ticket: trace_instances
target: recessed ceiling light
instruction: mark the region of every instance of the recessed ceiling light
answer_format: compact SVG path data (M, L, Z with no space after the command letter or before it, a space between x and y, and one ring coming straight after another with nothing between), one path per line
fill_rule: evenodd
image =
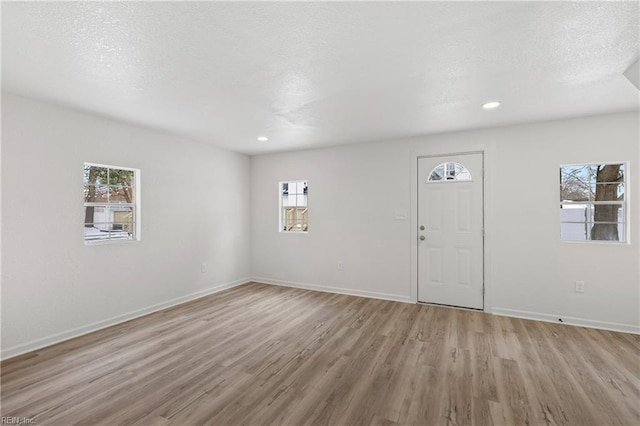
M268 140L268 138L264 136L261 136L257 137L257 140L263 142L269 141Z
M485 109L493 109L498 107L502 104L498 101L491 101L482 105L482 108Z

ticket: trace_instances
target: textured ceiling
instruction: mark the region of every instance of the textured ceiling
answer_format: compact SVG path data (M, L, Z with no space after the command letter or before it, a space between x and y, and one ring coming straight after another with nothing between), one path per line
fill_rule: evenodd
M622 74L639 56L639 2L422 2L418 3L330 2L299 3L281 2L40 2L2 3L2 90L58 103L247 153L277 151L387 139L405 136L639 109L639 92ZM479 108L483 101L501 99L503 106L490 112ZM270 137L268 143L255 140L261 134Z

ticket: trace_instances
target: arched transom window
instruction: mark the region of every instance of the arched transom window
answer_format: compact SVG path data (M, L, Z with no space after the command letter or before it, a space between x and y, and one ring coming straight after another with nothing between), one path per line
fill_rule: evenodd
M458 181L468 181L472 180L471 174L467 168L459 163L450 162L438 164L430 173L428 179L429 182Z

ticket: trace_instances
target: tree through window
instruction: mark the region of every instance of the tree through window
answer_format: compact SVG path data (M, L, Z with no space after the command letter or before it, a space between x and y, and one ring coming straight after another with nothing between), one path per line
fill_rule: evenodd
M560 177L561 239L565 241L605 241L626 242L626 202L625 191L626 165L622 162L612 164L588 164L560 167Z

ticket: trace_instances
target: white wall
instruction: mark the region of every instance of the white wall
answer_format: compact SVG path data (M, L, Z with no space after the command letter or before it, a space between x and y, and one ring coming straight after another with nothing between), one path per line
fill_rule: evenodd
M640 270L639 121L637 113L630 113L298 152L248 157L172 136L8 94L2 94L2 358L36 348L254 278L261 281L406 301L415 301L415 156L484 150L486 166L486 309L490 312L556 321L561 316L565 322L640 332ZM559 164L602 161L630 161L629 189L632 241L627 245L564 243L559 242L558 169ZM142 172L142 241L130 243L84 246L82 226L82 166L85 161L139 168ZM309 183L310 233L306 234L278 233L278 181L308 179ZM574 280L586 280L586 293L574 293ZM202 263L208 263L208 273L199 272ZM338 261L344 262L344 271L336 270ZM514 211L526 211L514 220Z
M250 190L250 159L246 156L137 127L8 94L2 94L2 354L3 358L101 327L168 305L245 281L250 275ZM141 169L142 241L116 244L84 246L83 239L82 169L84 161ZM201 263L208 263L208 273L201 273Z
M640 229L638 196L639 178L639 120L637 112L431 136L418 138L252 157L252 269L254 280L408 301L416 300L415 247L415 163L417 155L431 155L480 150L485 152L486 178L485 220L486 292L485 309L489 312L570 323L636 332L640 332ZM630 161L629 185L631 244L561 243L559 239L559 166L566 163ZM309 234L278 233L278 181L309 179ZM574 293L575 280L586 281L586 293ZM337 271L338 261L344 262L344 271ZM398 220L404 211L408 214L408 220Z

